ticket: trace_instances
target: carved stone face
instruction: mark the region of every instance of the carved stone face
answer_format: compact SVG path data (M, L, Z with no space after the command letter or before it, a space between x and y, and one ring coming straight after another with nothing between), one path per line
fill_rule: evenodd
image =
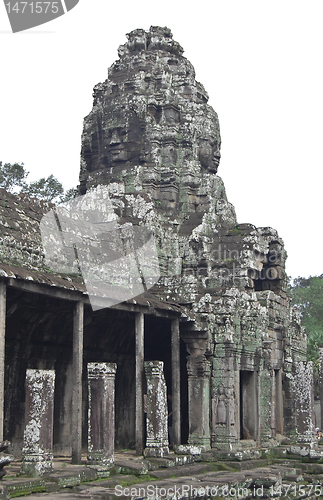
M152 192L156 197L156 190L166 188L170 191L170 184L176 187L177 193L182 192L188 195L187 185L195 192L200 189L199 177L205 174L216 174L219 166L221 141L217 113L207 104L208 96L202 85L196 82L194 68L188 60L181 55L183 51L166 28L152 27L148 33L143 30L136 30L128 34L129 41L119 49L119 59L110 67L108 79L94 88L94 105L90 114L86 117L82 141L80 184L80 191L83 195L89 187L116 182L122 182L127 186L127 190L137 189L134 183ZM138 166L142 167L134 177L131 173L131 169ZM191 198L187 199L184 203L191 203Z
M161 149L161 154L162 164L165 165L176 165L177 159L177 152L176 147L172 144L165 144Z
M220 151L216 140L213 141L203 140L200 145L199 150L199 160L202 167L211 173L217 173L219 165L220 159Z
M106 150L111 160L108 162L112 164L118 162L127 161L128 157L128 152L126 148L126 144L127 144L125 140L127 133L126 127L116 127L108 130L108 134Z
M107 165L108 166L116 166L130 161L130 166L139 163L143 148L144 138L144 122L140 121L138 117L132 114L128 119L118 123L112 123L105 127L104 148L104 153Z
M180 115L179 110L174 107L170 106L166 106L164 109L164 113L166 121L169 124L176 124L180 122Z

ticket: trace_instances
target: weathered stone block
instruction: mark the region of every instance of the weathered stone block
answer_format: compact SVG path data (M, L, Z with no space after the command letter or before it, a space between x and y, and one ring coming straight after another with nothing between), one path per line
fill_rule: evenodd
M5 485L1 485L0 488L0 499L3 500L8 500L10 499L10 495L6 486Z

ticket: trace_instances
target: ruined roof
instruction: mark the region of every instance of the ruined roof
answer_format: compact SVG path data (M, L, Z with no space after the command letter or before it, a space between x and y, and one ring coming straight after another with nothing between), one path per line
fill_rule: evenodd
M8 279L9 283L13 284L13 280L53 287L67 291L88 295L81 275L57 273L46 267L40 229L40 223L44 215L56 206L55 205L36 198L31 198L24 194L15 195L0 188L0 277ZM129 300L126 303L161 310L183 313L183 308L174 304L158 301L152 294L146 293ZM39 292L44 288L40 287Z

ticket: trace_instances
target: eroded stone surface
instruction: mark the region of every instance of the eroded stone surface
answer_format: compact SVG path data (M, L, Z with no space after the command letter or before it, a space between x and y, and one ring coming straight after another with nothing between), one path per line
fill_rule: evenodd
M26 406L25 410L26 414L25 425L23 455L22 472L34 475L41 475L53 469L53 456L52 452L53 444L53 418L54 396L55 370L41 370L27 369L26 378Z
M161 361L147 361L144 366L147 383L147 401L146 428L147 432L146 447L143 454L147 457L163 457L169 453L168 442L168 419L167 396L167 390L163 370L164 363Z
M114 450L115 416L115 377L117 366L115 363L88 363L88 398L89 402L88 419L88 461L93 464L112 465L114 461Z

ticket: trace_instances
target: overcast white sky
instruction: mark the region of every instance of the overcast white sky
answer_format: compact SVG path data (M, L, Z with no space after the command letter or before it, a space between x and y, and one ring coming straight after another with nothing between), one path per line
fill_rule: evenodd
M126 33L137 28L149 29L151 25L167 26L184 49L184 55L194 64L197 79L204 85L210 96L209 102L219 114L222 140L222 158L218 174L224 179L229 200L235 205L238 221L276 228L283 239L288 252L287 273L293 277L323 274L321 209L323 197L322 183L323 157L322 149L323 125L323 0L213 0L208 2L166 1L161 2L137 1L80 0L78 5L67 14L45 25L20 33L12 34L3 1L0 6L1 75L0 80L0 159L4 162L24 162L32 180L53 174L68 188L77 185L83 119L92 109L92 87L107 78L107 69L117 58L117 47L126 41Z

